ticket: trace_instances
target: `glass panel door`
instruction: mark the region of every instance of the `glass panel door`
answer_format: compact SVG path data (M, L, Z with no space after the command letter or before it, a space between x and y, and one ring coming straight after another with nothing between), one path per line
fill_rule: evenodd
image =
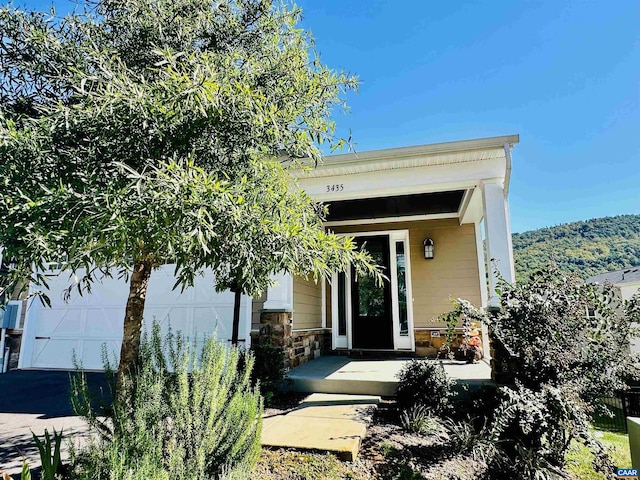
M332 340L333 348L344 348L386 350L413 350L413 329L409 239L407 229L369 234L353 234L358 248L366 249L375 263L382 267L382 272L387 278L381 286L376 284L373 278L365 276L356 279L353 267L346 273L333 274L331 294Z
M391 292L391 285L390 280L384 280L382 285L377 284L375 278L368 276L355 277L355 273L352 269L351 293L352 297L352 327L353 337L352 344L353 348L370 349L394 349L393 334ZM374 262L380 266L384 274L389 278L390 264L389 237L385 235L366 237L356 237L356 242L360 248L366 250L371 256Z

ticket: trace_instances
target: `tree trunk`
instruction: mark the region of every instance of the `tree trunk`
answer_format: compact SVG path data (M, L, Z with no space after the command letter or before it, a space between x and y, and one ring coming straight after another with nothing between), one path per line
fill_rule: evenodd
M237 287L234 291L235 296L234 297L233 326L232 324L232 345L237 346L238 342L239 330L240 308L242 291Z
M123 330L123 334L118 371L118 384L123 375L133 371L136 365L140 347L143 317L147 289L152 270L152 263L147 260L135 261L130 283L130 290L126 306Z

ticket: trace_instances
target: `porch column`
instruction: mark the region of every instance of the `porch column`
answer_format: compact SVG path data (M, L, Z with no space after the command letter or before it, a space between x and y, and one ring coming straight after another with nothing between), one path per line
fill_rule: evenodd
M483 201L483 211L484 217L486 246L489 264L489 308L500 307L499 297L496 293L498 281L498 274L505 280L510 283L515 280L511 233L508 204L503 187L504 183L503 179L491 179L482 181Z
M263 306L264 310L291 312L293 311L293 277L289 274L281 272L272 277L276 282L275 286L267 288L267 299Z

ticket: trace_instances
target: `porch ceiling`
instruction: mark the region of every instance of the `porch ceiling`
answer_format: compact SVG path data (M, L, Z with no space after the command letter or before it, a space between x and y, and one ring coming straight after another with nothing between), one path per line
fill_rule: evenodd
M328 202L329 207L328 222L363 219L393 218L417 215L456 214L460 209L465 190L443 192L428 193L348 200Z

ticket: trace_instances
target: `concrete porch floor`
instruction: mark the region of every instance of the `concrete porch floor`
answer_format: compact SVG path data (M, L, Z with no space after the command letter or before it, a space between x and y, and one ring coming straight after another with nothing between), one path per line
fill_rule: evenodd
M308 362L291 370L288 375L291 390L300 392L390 396L394 396L396 391L398 382L397 375L401 367L411 359L397 359L371 360L353 359L342 356L324 356ZM484 361L474 364L451 360L431 360L442 364L448 377L456 381L458 385L467 385L472 388L477 388L483 385L492 384L490 366Z

